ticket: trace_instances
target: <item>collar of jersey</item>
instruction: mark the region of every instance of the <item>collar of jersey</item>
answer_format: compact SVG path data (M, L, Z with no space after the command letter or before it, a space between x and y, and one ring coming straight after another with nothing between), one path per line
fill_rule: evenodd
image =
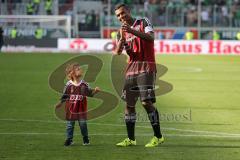
M137 17L136 19L135 17L135 20L132 26L131 27L132 29L133 27L138 20L139 20L141 19Z
M72 80L68 81L75 86L79 86L82 82L82 80L77 84L75 84Z

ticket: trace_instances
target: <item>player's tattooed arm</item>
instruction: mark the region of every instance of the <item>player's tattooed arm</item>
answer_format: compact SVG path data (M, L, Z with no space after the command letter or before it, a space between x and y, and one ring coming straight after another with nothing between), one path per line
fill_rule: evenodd
M123 29L120 29L117 35L117 41L116 45L117 43L115 53L119 55L122 54L123 48L124 50L124 44L126 41L124 34L122 30Z

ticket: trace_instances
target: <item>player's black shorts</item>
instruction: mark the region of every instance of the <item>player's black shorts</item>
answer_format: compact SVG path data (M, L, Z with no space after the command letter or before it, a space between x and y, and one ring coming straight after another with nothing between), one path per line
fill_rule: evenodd
M141 74L129 76L126 77L122 93L122 99L126 101L127 105L130 106L134 107L138 99L139 96L141 101L141 102L149 100L153 102L151 103L155 103L156 101L154 89L155 87L155 81L156 73L141 73Z

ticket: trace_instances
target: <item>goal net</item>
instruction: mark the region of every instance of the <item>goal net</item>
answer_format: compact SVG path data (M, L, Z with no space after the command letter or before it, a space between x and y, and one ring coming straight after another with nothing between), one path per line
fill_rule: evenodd
M17 34L16 38L34 38L35 32L37 28L41 28L43 31L43 38L71 38L71 18L70 16L66 16L38 15L0 15L0 26L4 29L5 33L4 31L6 37L11 37L11 32L13 28L16 28L17 32Z

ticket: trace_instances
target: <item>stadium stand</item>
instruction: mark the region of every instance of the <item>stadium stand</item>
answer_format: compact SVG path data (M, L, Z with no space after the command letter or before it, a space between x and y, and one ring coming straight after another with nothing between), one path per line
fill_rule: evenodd
M178 38L183 37L188 27L192 27L202 31L204 33L198 36L198 38L206 38L210 31L216 28L223 28L223 30L228 30L225 28L232 28L234 32L237 32L237 28L240 27L240 0L202 0L201 3L196 0L111 0L110 4L108 0L54 0L0 0L1 5L0 10L1 15L70 15L72 18L72 34L76 37L103 37L102 28L107 27L118 27L119 23L114 14L114 8L115 4L123 2L127 4L131 7L131 11L134 16L148 17L152 22L155 27L168 28L173 28L180 31L176 33L173 37ZM160 36L156 38L162 37Z

